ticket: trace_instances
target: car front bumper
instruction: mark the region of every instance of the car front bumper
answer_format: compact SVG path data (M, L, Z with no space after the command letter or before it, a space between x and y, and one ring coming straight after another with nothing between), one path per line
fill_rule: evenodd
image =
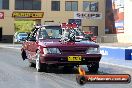
M49 54L41 56L41 63L52 64L65 65L69 64L78 65L86 65L93 62L99 62L102 56L101 54L92 54L78 55L70 55L56 54ZM68 61L68 56L81 56L81 61Z

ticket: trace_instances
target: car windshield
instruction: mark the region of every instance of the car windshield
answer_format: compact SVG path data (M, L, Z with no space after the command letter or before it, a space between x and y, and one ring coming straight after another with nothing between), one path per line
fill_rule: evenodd
M79 30L81 29L77 29L76 32L76 36L85 36L82 34L84 33Z
M61 37L62 31L61 33L62 30L60 26L45 26L47 27L42 27L39 33L39 39L60 39Z
M66 29L68 33L69 31L70 33L73 32L75 33L75 36L84 36L83 33L83 31L82 33L80 29Z

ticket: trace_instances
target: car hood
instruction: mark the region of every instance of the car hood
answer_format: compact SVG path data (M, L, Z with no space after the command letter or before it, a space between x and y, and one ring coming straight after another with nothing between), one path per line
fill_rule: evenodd
M44 47L57 47L55 48L60 47L99 47L99 45L93 42L87 41L74 42L70 42L64 43L59 41L59 39L44 39L46 40L41 40L39 41L39 45L43 46Z

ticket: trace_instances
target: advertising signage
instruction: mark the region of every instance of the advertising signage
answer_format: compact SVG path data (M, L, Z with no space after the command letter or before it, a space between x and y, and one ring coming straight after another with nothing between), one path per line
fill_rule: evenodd
M13 12L12 15L12 17L17 18L43 18L44 12Z
M102 14L98 12L74 12L74 19L102 19Z
M4 19L4 12L0 12L0 19Z

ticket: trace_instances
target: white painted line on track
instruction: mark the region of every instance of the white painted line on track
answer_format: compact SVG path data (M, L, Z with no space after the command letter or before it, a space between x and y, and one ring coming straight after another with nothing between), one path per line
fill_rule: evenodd
M2 48L14 49L22 49L20 47L10 46L12 47L8 46L0 46Z
M100 48L105 48L116 49L127 49L127 47L119 47L107 46L100 46Z
M99 63L104 64L111 65L120 67L132 69L132 67L131 66L121 65L112 63L100 61L102 62Z

